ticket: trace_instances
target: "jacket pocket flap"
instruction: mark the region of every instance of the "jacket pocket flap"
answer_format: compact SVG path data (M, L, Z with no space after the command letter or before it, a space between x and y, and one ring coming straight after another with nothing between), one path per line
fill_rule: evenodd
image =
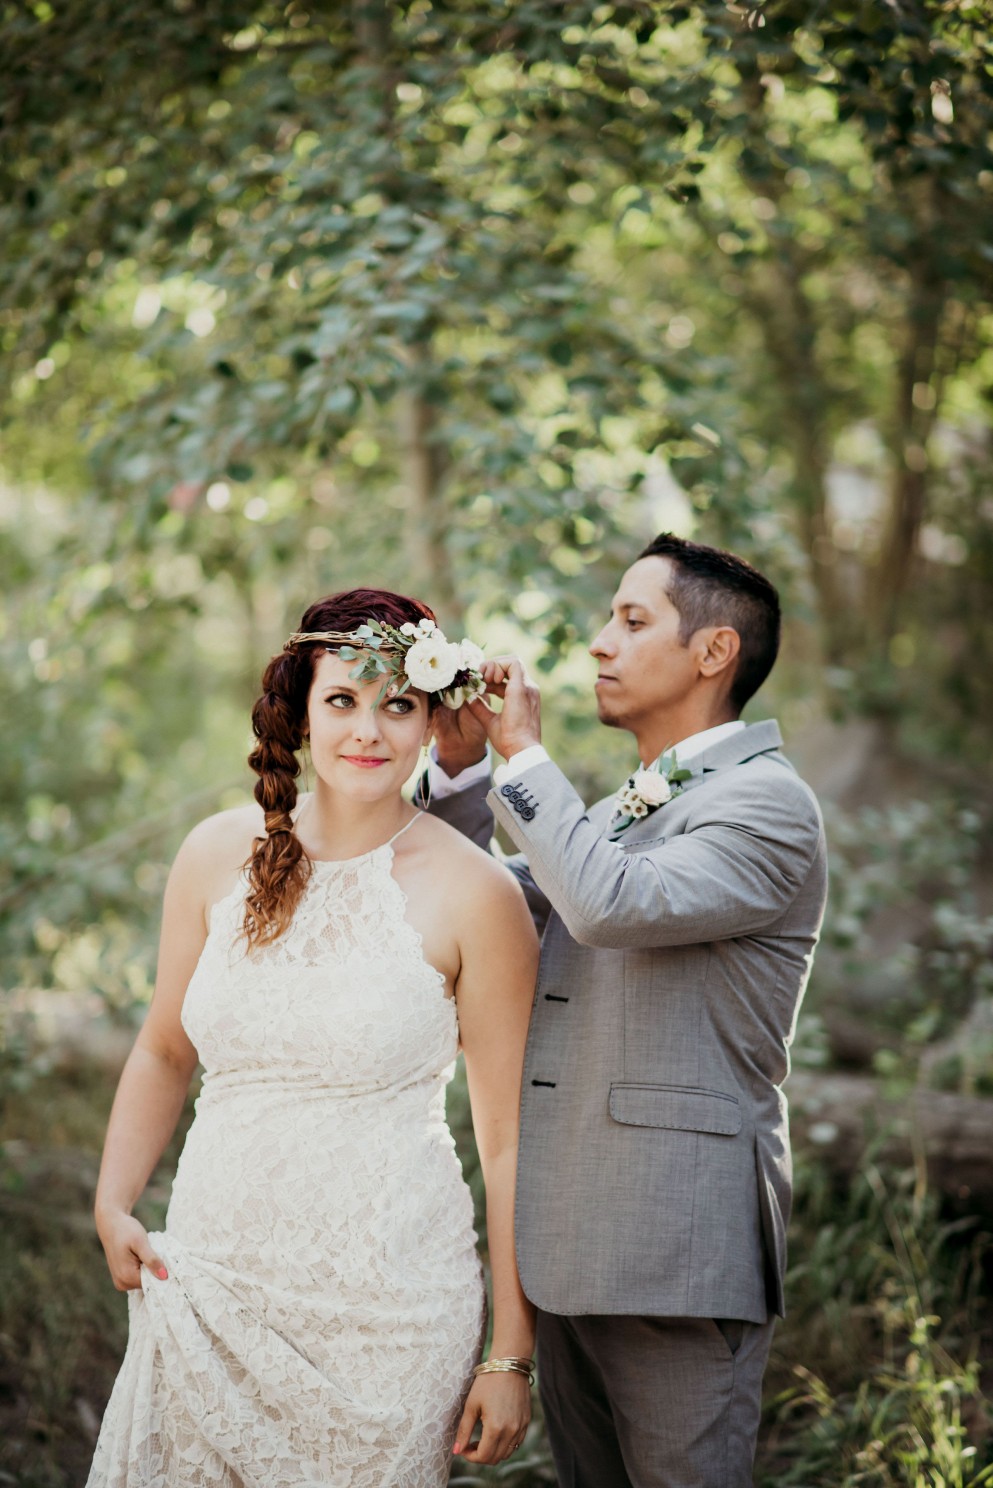
M729 1135L735 1135L741 1130L742 1118L739 1103L733 1096L696 1088L631 1084L613 1084L610 1089L609 1111L612 1118L621 1124Z

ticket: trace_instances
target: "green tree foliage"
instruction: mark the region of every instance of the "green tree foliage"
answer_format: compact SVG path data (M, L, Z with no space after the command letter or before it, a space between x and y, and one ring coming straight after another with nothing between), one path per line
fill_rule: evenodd
M843 3L824 13L803 0L739 5L574 4L566 15L532 0L503 4L284 4L142 7L7 3L0 26L9 75L0 130L4 170L0 334L14 378L6 416L57 417L71 364L99 352L126 369L117 388L74 410L100 481L131 513L124 540L173 508L194 512L213 482L296 481L289 507L307 508L318 479L337 528L357 501L379 518L382 542L449 613L529 587L550 597L541 628L559 648L578 635L641 514L638 483L668 460L713 537L735 542L809 587L831 676L880 713L907 703L913 665L930 647L917 596L923 583L956 637L993 647L977 594L989 576L989 518L970 475L987 455L988 334L993 273L991 29L980 5ZM991 703L975 669L957 668L946 699L957 715Z
M670 187L682 165L679 140L661 150L649 119L632 118L626 95L642 72L671 88L645 7L621 7L611 26L596 28L594 6L572 6L567 27L541 3L502 6L499 25L487 7L362 4L263 5L235 17L226 5L167 10L150 30L146 6L117 7L112 17L73 5L56 15L22 12L15 35L18 90L5 122L9 206L0 226L12 248L3 285L8 352L24 368L83 354L92 318L131 296L143 363L112 425L94 430L97 469L154 515L170 498L195 504L211 481L331 467L343 497L387 507L399 481L406 497L402 534L413 570L451 612L464 604L449 561L471 543L478 568L495 580L491 594L547 572L554 589L576 579L608 532L599 492L582 464L607 419L644 402L643 383L665 378L668 356L615 323L607 288L580 265L583 233L562 218L570 189L596 158L628 178ZM539 530L541 547L500 537L508 526Z
M710 86L694 117L700 175L679 206L657 197L634 202L625 255L644 292L664 274L670 339L689 341L715 369L716 396L709 420L740 459L709 458L720 479L751 490L753 508L774 516L799 545L817 609L821 650L838 684L857 682L862 703L882 713L911 705L919 661L937 663L932 640L936 622L974 649L943 698L960 730L981 710L993 639L974 585L988 583L990 511L972 471L989 451L990 328L993 311L993 28L981 6L839 4L824 10L785 0L732 17L724 4L679 8L689 19L670 36L673 65Z
M9 801L28 803L31 836L13 816L7 828L15 908L39 875L71 894L54 918L82 912L100 871L69 872L80 847L166 808L169 797L225 785L191 737L226 738L259 663L311 590L376 577L432 595L445 621L510 605L556 654L582 635L659 506L652 492L667 466L683 485L704 537L733 542L812 600L816 631L789 656L810 691L816 663L877 710L917 720L918 743L980 745L993 705L993 636L983 592L993 563L993 523L983 494L991 282L990 32L979 7L913 0L892 9L847 2L825 14L795 0L752 6L573 5L566 16L541 4L225 4L101 7L8 2L0 12L6 85L0 123L0 346L9 375L0 398L9 489L0 565L18 604L4 637L20 741L3 766Z
M511 6L497 29L485 8L353 4L302 9L301 5L116 7L5 5L0 23L7 78L0 134L3 179L0 333L9 379L5 386L7 572L19 600L5 636L10 692L23 700L17 743L6 758L8 899L19 950L37 946L36 966L57 975L64 927L154 901L161 873L152 870L176 832L162 816L171 801L220 799L232 767L212 761L211 741L235 736L234 713L265 655L311 593L366 578L428 593L448 621L472 598L493 605L527 585L551 590L549 637L563 644L602 587L583 577L606 547L619 565L623 539L589 463L605 419L638 399L654 354L615 329L605 288L580 267L581 234L560 231L560 208L585 154L617 155L662 183L675 173L679 152L659 155L649 129L623 127L628 67L660 67L651 25L632 51L623 25L587 46L592 10L578 5L566 32L541 4ZM145 851L144 886L133 882L135 852ZM79 853L109 838L108 859Z

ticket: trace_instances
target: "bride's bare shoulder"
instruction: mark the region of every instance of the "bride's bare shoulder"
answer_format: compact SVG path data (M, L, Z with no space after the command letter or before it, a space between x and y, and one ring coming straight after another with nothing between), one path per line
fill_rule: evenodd
M251 854L254 842L264 828L263 813L255 802L216 813L202 820L188 833L176 857L174 872L195 877L203 882L235 877Z
M490 905L503 899L515 899L521 892L515 878L502 863L451 826L435 817L425 815L420 827L427 868L433 879L441 885L449 902L467 903L485 897Z

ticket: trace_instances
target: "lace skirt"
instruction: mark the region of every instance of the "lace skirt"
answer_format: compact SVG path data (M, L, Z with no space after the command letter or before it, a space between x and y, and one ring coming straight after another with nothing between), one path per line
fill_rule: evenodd
M455 1428L482 1341L485 1301L468 1194L438 1100L414 1093L341 1103L320 1092L215 1089L200 1104L178 1171L165 1232L151 1237L170 1274L166 1282L143 1272L142 1290L129 1293L130 1337L126 1356L105 1417L87 1488L200 1488L257 1484L259 1488L441 1488L447 1481Z

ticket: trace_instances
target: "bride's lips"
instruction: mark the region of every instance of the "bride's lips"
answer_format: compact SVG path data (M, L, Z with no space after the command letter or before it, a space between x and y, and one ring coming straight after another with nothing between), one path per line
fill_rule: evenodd
M346 755L341 757L345 762L350 763L360 768L374 768L388 763L387 758L377 757L353 756Z
M610 682L615 682L619 679L611 675L607 674L601 674L596 680L595 686L599 686L601 683Z

